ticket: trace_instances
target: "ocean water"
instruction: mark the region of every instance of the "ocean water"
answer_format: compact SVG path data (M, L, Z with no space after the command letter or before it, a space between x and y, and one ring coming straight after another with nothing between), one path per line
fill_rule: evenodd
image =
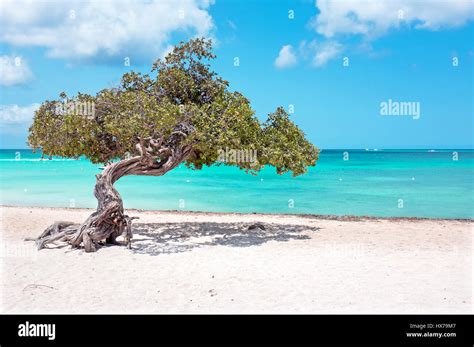
M219 166L193 171L182 166L161 177L147 177L131 176L122 178L115 184L123 198L125 208L160 210L189 210L196 211L350 215L458 218L474 218L474 150L323 150L316 167L311 168L307 174L294 178L289 175L276 175L274 168L267 167L256 177L232 167ZM94 165L85 159L77 160L54 158L50 160L39 160L40 155L27 150L0 150L0 204L23 206L76 207L96 207L96 201L92 193L96 174L101 172L100 165ZM458 160L453 160L453 151L458 153ZM349 160L344 160L345 151Z

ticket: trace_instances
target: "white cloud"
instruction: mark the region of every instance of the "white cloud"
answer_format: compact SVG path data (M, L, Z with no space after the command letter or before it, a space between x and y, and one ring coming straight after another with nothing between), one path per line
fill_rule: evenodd
M418 29L435 30L461 26L474 18L474 1L470 0L385 0L316 0L315 5L319 9L319 14L311 20L310 24L317 32L328 41L317 42L313 41L309 44L303 42L300 46L301 53L305 55L311 54L315 66L320 67L325 65L329 60L337 58L347 48L346 38L351 35L360 35L363 39L358 48L370 47L370 42L375 39L401 27ZM342 42L346 42L343 46Z
M315 53L313 59L313 64L317 67L321 67L326 65L328 61L335 58L339 56L339 54L343 51L343 47L340 43L333 41L327 41L322 43L315 46Z
M4 55L0 57L0 85L7 86L11 86L24 83L28 81L32 78L32 74L27 64L21 56L12 56Z
M138 0L133 2L122 0L82 0L58 1L1 0L2 11L0 13L0 19L2 26L0 41L16 46L36 46L46 48L48 56L75 60L86 58L122 57L136 55L151 57L157 57L166 46L172 34L176 32L183 32L193 35L208 36L214 27L212 18L207 11L213 0Z
M318 33L329 38L342 34L361 34L369 37L376 37L385 33L390 29L405 25L412 26L417 29L424 29L437 30L443 28L460 26L474 18L474 1L470 0L389 0L385 1L373 0L347 0L343 1L325 0L316 0L316 6L320 12L313 20L312 25Z
M37 103L34 103L27 106L19 106L16 104L4 105L0 105L0 123L1 127L12 125L25 124L25 123L29 124L32 120L35 112L41 105Z
M295 65L297 61L297 59L292 46L290 45L284 45L281 49L278 56L275 61L275 66L279 68L285 68L290 67Z
M330 40L321 41L317 40L313 40L309 42L305 41L300 42L299 49L299 54L306 60L310 60L313 66L318 67L322 67L326 65L329 61L336 58L341 55L345 48L342 44L336 41Z

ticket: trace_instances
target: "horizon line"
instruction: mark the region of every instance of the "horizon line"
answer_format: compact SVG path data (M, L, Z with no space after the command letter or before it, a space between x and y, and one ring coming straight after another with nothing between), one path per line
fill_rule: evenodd
M337 148L323 148L319 147L317 148L321 151L326 150L356 150L371 151L394 150L474 150L474 147L467 148L453 147L448 148L432 147L409 148L378 148L376 147L372 148L366 147L368 148L349 148L345 147ZM34 150L31 148L25 147L27 148L0 148L0 150ZM37 151L39 152L42 150L38 149Z

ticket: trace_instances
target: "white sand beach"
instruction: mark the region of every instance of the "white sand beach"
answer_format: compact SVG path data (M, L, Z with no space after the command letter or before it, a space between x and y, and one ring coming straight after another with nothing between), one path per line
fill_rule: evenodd
M93 254L67 247L35 251L34 242L23 239L37 236L54 221L65 220L82 222L92 210L82 209L1 207L1 312L6 313L472 313L473 263L472 243L474 222L470 221L349 218L345 220L329 219L313 216L136 211L128 210L128 215L141 217L135 222L132 249L119 246L103 247ZM266 229L246 230L254 222L262 223Z

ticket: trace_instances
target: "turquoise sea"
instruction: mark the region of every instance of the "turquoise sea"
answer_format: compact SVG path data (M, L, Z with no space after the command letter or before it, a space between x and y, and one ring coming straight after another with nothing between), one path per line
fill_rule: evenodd
M123 198L126 208L158 210L189 210L196 211L278 213L426 217L457 218L474 218L474 150L323 150L317 165L305 175L294 178L289 175L278 176L273 168L267 167L256 177L232 167L218 166L196 171L181 167L162 177L124 177L115 184ZM0 150L0 205L68 207L96 207L96 201L92 193L95 182L95 174L100 172L100 165L94 165L85 159L77 160L54 158L50 160L39 160L40 155L27 150ZM457 151L457 161L453 157Z

